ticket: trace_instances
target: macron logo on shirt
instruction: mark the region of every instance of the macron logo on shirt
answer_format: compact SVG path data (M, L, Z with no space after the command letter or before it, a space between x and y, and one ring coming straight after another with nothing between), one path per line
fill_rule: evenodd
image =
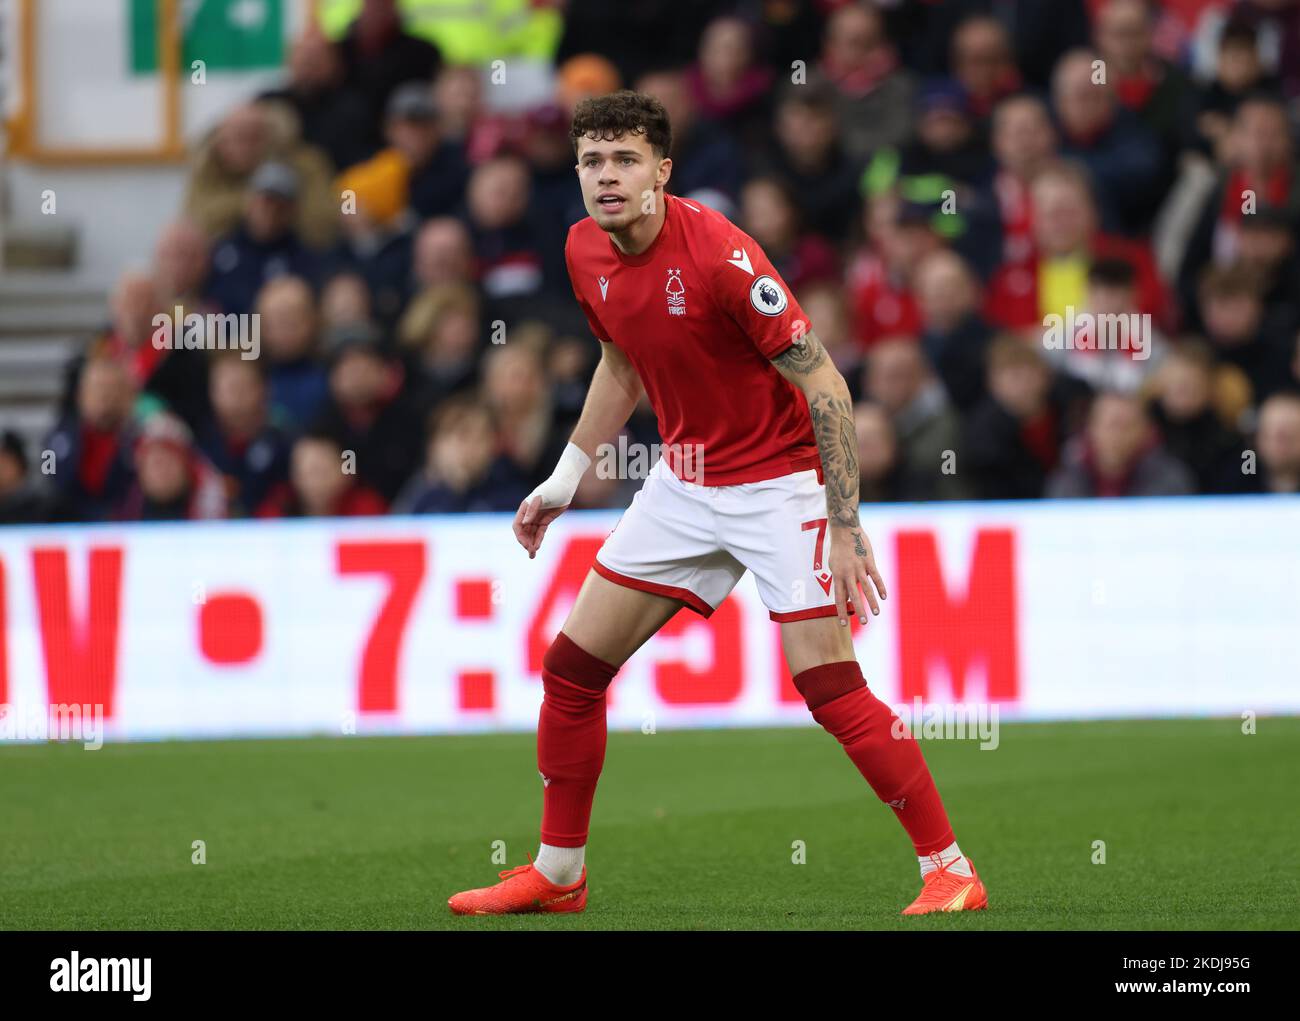
M609 284L609 280L603 276L598 277L598 282L602 297L602 301L606 301L607 292Z
M750 260L746 251L742 249L736 249L726 261L730 264L743 270L753 277L753 270Z

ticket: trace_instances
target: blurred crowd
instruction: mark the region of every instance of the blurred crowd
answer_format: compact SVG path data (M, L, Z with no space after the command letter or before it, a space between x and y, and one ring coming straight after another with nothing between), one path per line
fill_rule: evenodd
M103 331L68 368L59 425L39 452L7 433L0 448L0 520L127 520L512 510L551 469L576 419L599 352L574 302L562 259L566 229L584 215L567 131L576 102L625 86L658 96L673 119L672 192L717 208L757 239L792 288L854 393L863 501L986 499L1300 491L1300 184L1293 133L1300 94L1300 0L945 0L635 3L571 0L546 63L542 101L504 113L487 101L491 72L408 31L396 0L367 0L333 40L313 25L293 43L282 85L228 111L193 153L184 206L160 235L149 267L123 273L113 289ZM174 312L260 313L260 354L157 348L154 315ZM1144 324L1141 348L1047 342L1046 321L1085 313ZM580 507L624 507L639 483L589 472L574 501ZM626 428L631 441L657 442L654 415L642 406Z

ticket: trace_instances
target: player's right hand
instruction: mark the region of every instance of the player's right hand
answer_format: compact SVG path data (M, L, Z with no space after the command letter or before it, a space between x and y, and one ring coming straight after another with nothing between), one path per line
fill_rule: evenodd
M536 494L521 503L513 522L513 530L518 542L529 554L530 559L534 558L549 524L567 509L567 505L543 509L543 495Z

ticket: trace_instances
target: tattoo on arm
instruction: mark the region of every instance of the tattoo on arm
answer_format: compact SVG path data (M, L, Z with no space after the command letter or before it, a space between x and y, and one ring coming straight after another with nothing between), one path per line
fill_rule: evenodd
M796 375L806 375L820 368L827 360L826 352L813 332L807 332L783 353L772 360L774 365Z
M819 391L808 395L813 428L823 468L828 517L832 525L857 529L859 525L858 511L859 495L859 469L851 405L847 394ZM864 548L859 555L866 555Z

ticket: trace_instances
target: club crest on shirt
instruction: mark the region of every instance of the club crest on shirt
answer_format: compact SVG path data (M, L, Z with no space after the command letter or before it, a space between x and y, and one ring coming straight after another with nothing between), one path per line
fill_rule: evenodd
M782 287L769 275L764 275L755 279L750 286L750 297L751 305L760 313L767 316L777 316L783 313L788 305L788 299Z
M681 280L681 268L669 268L666 286L667 302L667 310L670 315L684 315L686 312L684 286Z

